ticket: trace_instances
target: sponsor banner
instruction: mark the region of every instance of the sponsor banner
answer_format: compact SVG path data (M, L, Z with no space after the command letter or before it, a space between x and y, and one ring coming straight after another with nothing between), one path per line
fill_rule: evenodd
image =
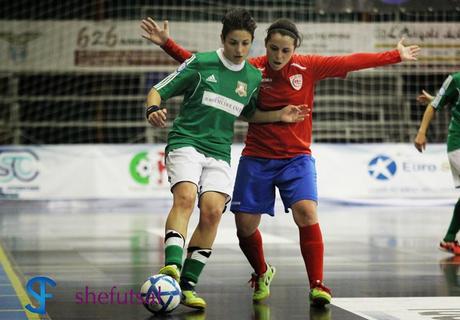
M173 70L178 64L159 48L141 37L140 21L32 21L0 20L0 71L120 71L160 71ZM405 37L408 43L418 43L423 49L419 60L432 64L458 65L460 53L460 25L456 23L297 23L303 38L302 46L296 50L302 54L315 54L330 55L347 54L355 52L374 52L395 48L400 37ZM172 22L170 31L173 38L184 47L191 51L212 51L221 46L220 40L221 24L217 22ZM256 30L255 39L251 51L251 56L255 56L265 54L264 41L269 24L261 22ZM201 36L195 37L198 29Z
M164 198L170 195L164 161L164 146L138 145L127 146L123 145L76 145L74 146L54 146L18 148L0 147L0 198L19 199L88 199L133 198Z
M36 148L6 147L0 147L0 198L16 198L23 197L28 198L28 194L40 194L40 186L39 182L41 173L43 170L41 158L37 153Z
M19 199L77 199L170 198L169 184L164 161L164 145L89 145L29 147L0 146L0 198ZM411 144L315 144L313 148L317 167L319 200L353 204L402 205L437 205L454 203L458 196L454 187L444 144L430 144L423 154L418 153ZM235 145L232 149L232 169L234 176L243 145Z
M407 43L418 44L422 49L419 59L419 64L440 64L458 66L460 59L460 25L457 23L392 23L385 23L383 24L374 24L372 28L373 30L373 48L380 50L387 50L395 47L395 43L402 37L407 38Z
M458 198L458 194L455 190L447 156L445 144L429 144L424 153L420 153L410 144L315 144L313 149L316 160L318 175L318 189L320 200L330 200L353 204L358 203L393 205L445 204L453 203Z

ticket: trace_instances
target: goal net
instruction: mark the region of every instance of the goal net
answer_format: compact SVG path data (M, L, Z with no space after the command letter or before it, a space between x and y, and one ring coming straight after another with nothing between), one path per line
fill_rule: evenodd
M186 0L156 1L116 1L94 0L90 1L18 0L1 2L0 24L0 145L15 144L142 143L165 143L168 129L151 128L144 118L144 102L149 88L177 67L177 63L153 45L141 38L140 19L150 16L160 22L167 18L170 22L171 36L190 51L208 51L219 47L220 19L230 6L227 1ZM460 5L459 1L351 0L282 0L278 1L264 0L247 1L237 0L230 5L249 9L259 24L251 55L264 55L264 38L268 25L279 17L291 18L303 34L303 43L297 52L327 55L380 51L394 48L400 37L406 37L408 44L417 43L423 48L419 62L353 72L345 79L326 79L317 84L315 96L313 135L315 142L412 142L425 107L416 103L415 97L423 88L434 94L447 75L459 69ZM433 123L429 136L430 142L445 142L450 112L441 112ZM177 98L167 102L169 127L177 112L181 99ZM247 124L237 121L234 141L243 143Z

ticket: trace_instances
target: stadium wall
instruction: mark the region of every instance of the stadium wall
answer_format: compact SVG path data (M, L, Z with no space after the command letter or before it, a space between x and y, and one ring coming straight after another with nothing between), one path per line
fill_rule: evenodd
M164 163L164 145L157 144L111 145L92 145L0 146L0 199L37 200L115 199L137 199L170 198L169 185ZM457 196L452 180L444 144L430 144L423 154L418 153L411 144L314 144L313 149L317 165L318 179L318 188L320 201L350 204L389 205L445 205L454 203ZM237 143L232 150L232 169L235 173L243 145Z

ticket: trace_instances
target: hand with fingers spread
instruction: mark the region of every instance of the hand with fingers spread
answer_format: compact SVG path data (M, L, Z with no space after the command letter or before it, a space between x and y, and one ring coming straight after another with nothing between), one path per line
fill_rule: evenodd
M417 101L425 105L428 105L434 98L434 96L433 96L426 91L424 90L422 90L422 94L421 94L417 97Z
M146 39L157 45L161 46L165 44L169 37L169 24L166 19L163 23L163 29L161 29L159 25L150 17L146 18L148 19L143 19L141 23L141 28L148 34L142 34L141 36Z
M308 105L304 104L302 105L289 105L281 109L281 113L280 117L282 122L292 123L295 122L300 122L304 120L305 118L310 116L311 109L310 109Z
M421 49L418 45L414 45L406 46L402 43L405 41L405 37L401 38L397 45L397 49L399 52L401 59L401 61L416 61L419 53Z
M167 114L167 110L164 108L160 108L160 109L156 111L149 114L148 118L148 122L153 126L164 128L166 127Z

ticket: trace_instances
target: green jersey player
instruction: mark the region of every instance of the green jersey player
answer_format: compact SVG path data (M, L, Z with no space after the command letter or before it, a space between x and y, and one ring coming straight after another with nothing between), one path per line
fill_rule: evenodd
M435 112L441 109L449 103L452 107L451 114L452 114L448 132L447 145L448 158L454 181L455 187L460 189L460 71L448 76L435 98L425 91L417 98L420 102L428 104L422 119L419 130L414 142L416 148L421 152L426 148L426 132L429 125L434 116ZM455 205L452 219L447 232L440 244L440 249L460 256L460 246L456 238L456 236L460 229L460 198Z
M308 113L306 107L289 105L279 111L263 112L256 108L256 101L261 75L260 71L245 61L252 43L256 26L253 19L246 10L239 9L228 12L223 19L223 27L221 37L223 48L213 52L198 53L190 58L173 73L154 86L147 96L147 118L152 125L162 127L166 125L167 110L159 106L161 102L173 96L184 95L184 99L168 137L166 152L166 166L173 196L173 204L167 219L165 229L165 265L159 273L167 274L180 281L183 304L196 309L206 309L206 301L197 295L195 289L199 277L211 253L219 222L232 190L232 177L229 164L234 122L239 117L255 122L273 122L277 121L292 122L302 121ZM189 220L193 210L197 195L200 212L200 219L188 245L188 254L183 264L182 258Z

